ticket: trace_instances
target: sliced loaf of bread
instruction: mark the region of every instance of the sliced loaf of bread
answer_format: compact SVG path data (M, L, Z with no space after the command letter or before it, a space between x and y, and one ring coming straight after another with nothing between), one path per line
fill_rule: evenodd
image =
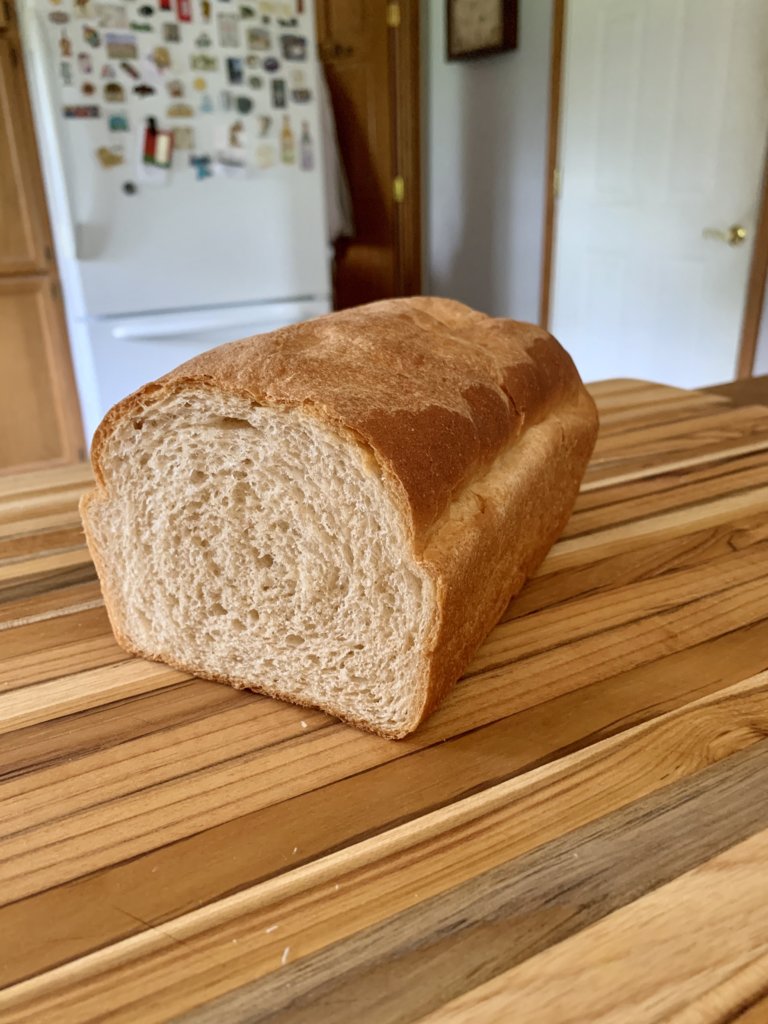
M596 410L567 354L551 336L531 325L489 318L450 300L417 298L377 303L222 346L203 354L123 400L108 413L94 437L92 457L97 487L82 500L82 517L115 635L127 650L206 677L326 711L364 729L395 739L414 731L451 688L512 597L544 557L569 517L597 432Z

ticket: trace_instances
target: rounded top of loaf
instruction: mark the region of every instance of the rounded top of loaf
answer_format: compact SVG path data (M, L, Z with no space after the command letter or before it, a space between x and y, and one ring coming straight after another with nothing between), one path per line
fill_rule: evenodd
M97 477L101 479L100 452L114 425L124 417L138 415L162 396L199 387L244 397L260 405L289 408L298 406L336 427L351 432L371 453L402 494L415 539L424 536L448 507L454 494L485 467L528 426L544 418L560 403L577 401L584 389L572 360L553 337L535 325L489 317L451 299L417 297L377 302L226 344L199 355L120 402L106 415L93 440L92 459Z

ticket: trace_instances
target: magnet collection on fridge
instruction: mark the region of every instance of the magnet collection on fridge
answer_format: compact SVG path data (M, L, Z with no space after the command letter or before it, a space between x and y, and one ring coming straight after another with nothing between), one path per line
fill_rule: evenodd
M238 177L282 167L311 171L316 166L311 105L315 95L302 64L309 56L304 0L113 0L49 0L48 25L58 58L57 67L62 93L61 115L67 122L84 121L77 138L89 140L97 167L114 175L114 168L134 168L137 178L120 183L122 195L138 195L140 184L168 184L170 172L189 169L197 182L219 175Z

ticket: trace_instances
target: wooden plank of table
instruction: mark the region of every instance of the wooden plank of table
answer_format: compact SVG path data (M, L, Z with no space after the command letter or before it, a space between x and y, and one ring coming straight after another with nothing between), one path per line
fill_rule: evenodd
M406 1024L469 992L465 1005L474 1006L477 987L580 932L629 903L768 827L768 801L754 801L754 789L768 787L768 740L754 746L467 881L446 893L389 918L359 933L184 1016L185 1024L216 1024L221 1020L246 1023L280 1020L280 1024L309 1024L330 1019L336 1024L355 1024L363 1016L369 1024ZM631 1019L631 1010L616 992L614 1007L619 1020ZM494 1020L525 1020L513 1004ZM538 1023L547 1019L540 1006L530 1019ZM562 1020L559 1006L552 1022ZM591 1016L578 1018L589 1024Z
M767 673L741 684L480 793L253 887L9 988L0 995L0 1007L9 1021L60 1018L75 1006L85 1020L96 1015L105 991L110 991L112 1020L131 1020L137 1000L143 1003L142 1020L162 1020L279 968L283 960L297 960L377 922L384 907L388 917L446 891L510 859L698 771L705 765L759 743L768 725ZM295 820L292 837L278 837L277 842L295 841L301 836ZM162 1010L155 1001L162 992Z
M768 895L768 830L763 831L623 908L579 934L543 952L421 1019L426 1024L490 1024L507 1019L564 1024L606 1024L620 1021L629 1024L650 1024L665 1020L723 1021L740 1010L755 988L768 988L768 916L764 910Z

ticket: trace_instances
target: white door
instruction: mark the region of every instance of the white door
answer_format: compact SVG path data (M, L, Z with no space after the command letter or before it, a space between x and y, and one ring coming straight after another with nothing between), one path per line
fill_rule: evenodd
M768 0L568 0L561 133L561 191L557 211L551 329L573 356L586 381L628 375L691 388L733 379L768 125ZM745 228L746 238L731 245L723 236L733 227Z

